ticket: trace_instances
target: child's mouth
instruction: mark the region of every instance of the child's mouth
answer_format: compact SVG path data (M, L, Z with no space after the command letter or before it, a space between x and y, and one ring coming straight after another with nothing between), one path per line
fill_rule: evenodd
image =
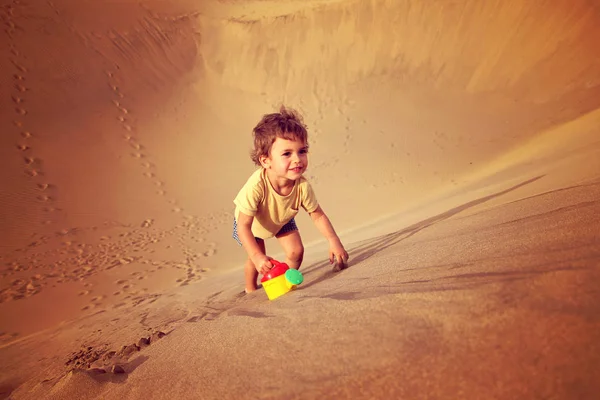
M299 173L303 170L302 169L301 167L297 167L290 169L294 172Z

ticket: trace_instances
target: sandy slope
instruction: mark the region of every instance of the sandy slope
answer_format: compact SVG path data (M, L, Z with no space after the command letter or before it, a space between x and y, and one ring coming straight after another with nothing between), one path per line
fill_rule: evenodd
M600 169L600 59L598 52L600 12L591 1L429 2L380 0L246 1L173 1L113 2L58 0L44 2L2 1L0 12L4 31L0 45L0 117L4 127L0 145L0 226L0 393L18 398L68 397L87 392L87 397L217 397L360 396L394 394L417 398L434 397L509 398L551 395L557 398L584 398L598 389L590 374L599 362L597 308L597 225ZM352 255L352 268L335 276L323 262L326 249L305 215L298 218L307 247L304 289L271 304L263 294L249 298L240 295L243 252L230 237L233 197L253 169L248 156L251 129L259 118L283 102L301 110L310 129L311 163L307 175ZM99 366L123 365L127 374L67 373L78 359ZM153 334L149 349L118 351ZM265 355L258 348L275 334L279 339ZM110 350L120 352L103 362L94 359ZM269 242L270 255L278 256L279 246ZM170 333L157 342L159 331Z

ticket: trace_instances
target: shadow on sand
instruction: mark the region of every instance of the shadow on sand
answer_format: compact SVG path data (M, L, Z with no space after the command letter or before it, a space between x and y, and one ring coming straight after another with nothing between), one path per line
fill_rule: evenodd
M414 224L404 229L368 240L358 246L349 250L350 260L349 267L356 265L369 258L381 251L398 243L437 223L441 222L450 218L463 211L481 204L532 183L544 177L544 174L522 182L502 191L486 196L474 200L427 219ZM331 278L340 273L328 270L319 277L303 284L303 288L309 287ZM303 269L304 276L309 276L321 270L329 265L328 259L325 261L313 264Z

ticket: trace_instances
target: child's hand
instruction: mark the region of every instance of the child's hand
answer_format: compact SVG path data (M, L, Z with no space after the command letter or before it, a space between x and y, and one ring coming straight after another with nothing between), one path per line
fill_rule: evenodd
M348 254L341 243L341 242L337 241L337 243L331 243L329 250L329 259L331 263L338 262L338 268L341 269L345 268L345 266L349 258Z
M264 275L265 274L273 267L272 263L269 261L273 258L267 256L264 254L260 254L256 256L252 259L252 260L255 267L258 272Z

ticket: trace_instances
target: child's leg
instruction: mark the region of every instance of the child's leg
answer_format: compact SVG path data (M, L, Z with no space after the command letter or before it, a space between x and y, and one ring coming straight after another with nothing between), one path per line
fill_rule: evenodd
M244 269L245 271L245 289L247 293L257 290L257 284L258 272L255 267L254 264L250 258L248 258L245 263ZM257 243L261 249L263 253L267 254L266 253L264 240L260 239L257 239Z
M292 230L279 235L277 237L285 252L286 256L286 263L290 268L299 269L303 259L304 249L302 241L298 230Z

